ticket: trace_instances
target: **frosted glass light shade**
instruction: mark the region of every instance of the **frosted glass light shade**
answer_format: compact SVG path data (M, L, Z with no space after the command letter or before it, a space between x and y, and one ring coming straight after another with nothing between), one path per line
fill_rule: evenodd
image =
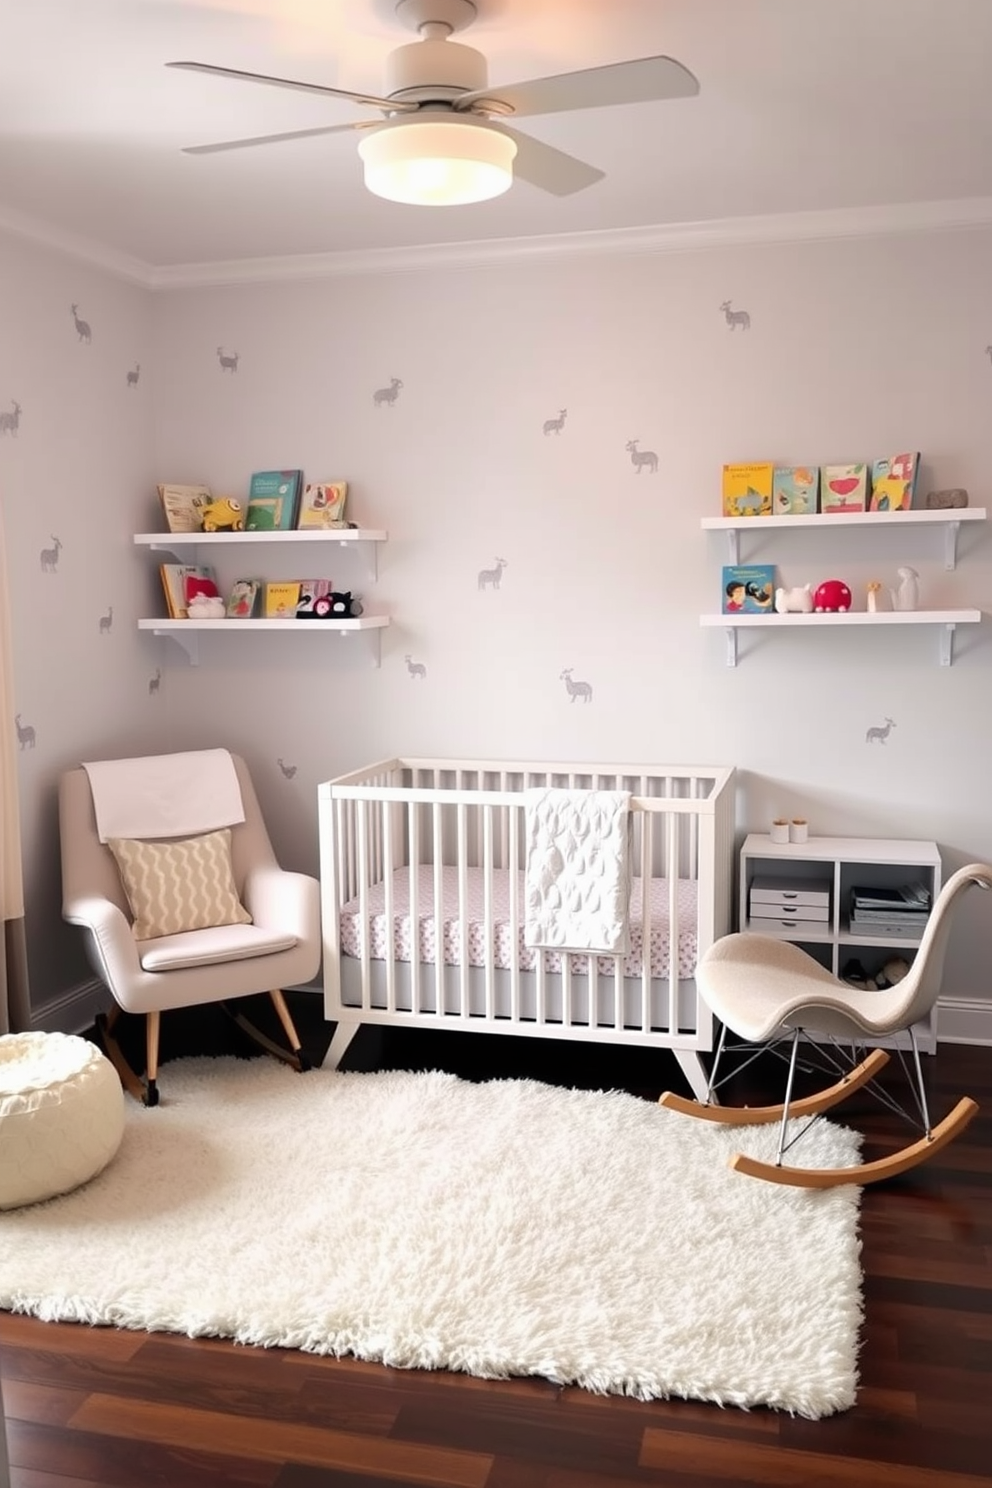
M390 122L363 137L358 148L364 167L365 184L370 191L389 200L413 205L459 205L490 199L508 190L513 181L512 164L517 148L511 137L492 127L449 120L424 119Z

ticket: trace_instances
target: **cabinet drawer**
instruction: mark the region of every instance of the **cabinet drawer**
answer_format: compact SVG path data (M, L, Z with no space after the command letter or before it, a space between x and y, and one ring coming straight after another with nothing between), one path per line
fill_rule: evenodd
M793 918L773 917L756 917L752 916L749 920L746 928L753 933L771 935L781 932L783 938L800 941L807 937L820 941L829 941L831 928L828 921Z
M829 923L830 917L829 903L818 904L787 904L756 901L752 898L750 913L752 919L795 920L818 923L821 927Z
M812 906L821 906L829 910L832 882L828 879L806 881L770 876L756 876L750 884L750 901L752 908L760 903L781 906L793 905Z

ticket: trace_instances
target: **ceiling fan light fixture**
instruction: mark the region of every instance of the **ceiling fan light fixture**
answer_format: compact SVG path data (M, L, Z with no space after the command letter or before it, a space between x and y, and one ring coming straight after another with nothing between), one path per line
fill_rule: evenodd
M364 136L357 147L363 162L365 186L376 195L403 204L436 206L469 204L494 198L509 189L513 180L512 164L518 148L512 137L484 123L465 124L457 120L416 118L391 121Z

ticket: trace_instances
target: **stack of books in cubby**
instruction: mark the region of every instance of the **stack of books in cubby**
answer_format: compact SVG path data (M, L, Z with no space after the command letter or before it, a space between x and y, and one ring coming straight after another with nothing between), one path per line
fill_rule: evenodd
M897 887L867 887L851 886L850 934L876 938L920 938L927 922L931 907L931 892L922 882L910 882Z

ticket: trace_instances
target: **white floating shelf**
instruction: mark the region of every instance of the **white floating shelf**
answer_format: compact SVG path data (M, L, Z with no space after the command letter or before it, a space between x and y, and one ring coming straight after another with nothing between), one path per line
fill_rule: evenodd
M737 665L737 630L755 628L772 632L783 627L825 628L832 626L868 626L877 628L894 625L937 626L941 628L940 665L949 666L953 661L952 645L953 631L957 625L980 623L984 612L977 609L892 612L842 612L770 614L708 614L700 616L700 624L705 627L721 628L726 631L728 644L727 665Z
M344 544L360 542L381 542L387 540L388 532L376 529L314 529L279 531L233 531L178 533L143 533L133 535L134 544L171 550L183 546L203 546L219 544L319 542L334 542Z
M955 569L958 532L961 523L984 522L987 518L987 509L967 507L897 512L821 513L802 515L739 517L710 517L701 519L702 529L726 531L728 538L728 562L734 564L739 563L739 532L746 531L760 533L769 529L799 529L878 526L918 525L942 527L945 531L945 568Z
M390 617L381 613L352 618L320 620L308 620L263 618L243 620L225 618L213 620L165 619L138 619L138 629L160 636L166 636L176 641L186 652L191 664L196 665L198 661L197 635L201 632L223 632L228 634L263 631L277 632L299 636L314 633L325 634L332 631L343 634L364 631L378 631L390 624ZM379 660L377 635L376 665Z

